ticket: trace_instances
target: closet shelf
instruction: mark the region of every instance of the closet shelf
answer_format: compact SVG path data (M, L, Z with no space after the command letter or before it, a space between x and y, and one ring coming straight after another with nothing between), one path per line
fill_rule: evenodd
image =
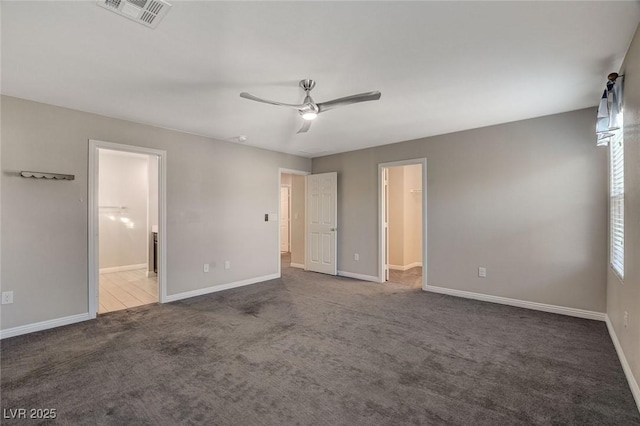
M129 209L125 206L99 206L99 209L102 210L112 210L125 211Z

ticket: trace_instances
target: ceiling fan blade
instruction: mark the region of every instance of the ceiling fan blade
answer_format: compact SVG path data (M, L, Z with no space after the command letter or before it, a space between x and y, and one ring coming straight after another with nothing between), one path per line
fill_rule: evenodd
M297 105L282 103L274 101L262 99L250 94L246 92L242 92L241 94L240 92L240 97L251 100L264 103L280 106L290 107L298 109L299 109L305 106L303 105Z
M305 120L302 127L300 129L296 134L305 133L310 129L312 121L310 120Z
M373 91L349 96L332 100L330 101L319 103L317 105L319 109L319 113L332 109L339 107L346 106L352 104L361 102L372 101L380 99L381 95L380 91Z

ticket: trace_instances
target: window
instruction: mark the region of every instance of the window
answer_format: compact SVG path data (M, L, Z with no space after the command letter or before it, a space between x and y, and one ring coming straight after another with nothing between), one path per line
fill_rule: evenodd
M620 129L615 132L610 144L610 259L611 267L621 279L624 277L624 149L622 125L622 112L619 116Z

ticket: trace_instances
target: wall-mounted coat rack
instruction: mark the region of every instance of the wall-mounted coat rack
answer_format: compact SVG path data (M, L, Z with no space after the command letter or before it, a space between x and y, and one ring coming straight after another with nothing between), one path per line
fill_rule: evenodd
M64 180L75 180L75 175L62 174L54 173L41 172L25 171L21 171L20 176L27 178L43 179Z

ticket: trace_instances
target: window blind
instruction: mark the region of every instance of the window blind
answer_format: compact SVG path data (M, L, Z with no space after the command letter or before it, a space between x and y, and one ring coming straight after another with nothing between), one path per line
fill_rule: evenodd
M624 153L623 134L622 129L616 131L610 146L610 260L611 266L621 279L624 277Z

